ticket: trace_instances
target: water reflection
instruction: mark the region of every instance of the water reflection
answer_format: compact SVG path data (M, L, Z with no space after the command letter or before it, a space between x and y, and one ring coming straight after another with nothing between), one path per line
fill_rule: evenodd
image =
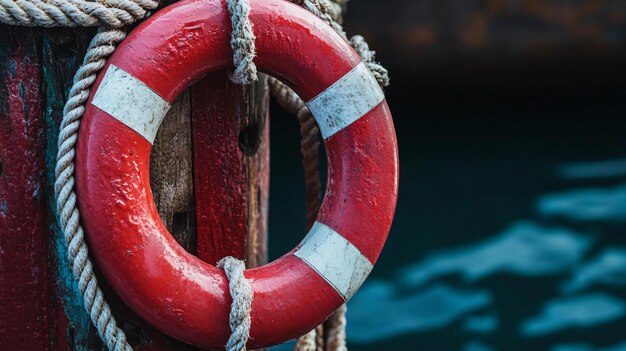
M347 332L351 342L364 343L386 339L401 334L438 328L445 326L470 312L477 310L488 305L492 299L487 291L465 291L441 284L437 284L417 292L410 291L400 284L382 281L370 281L362 288L348 304L349 309L348 316L349 320Z
M464 323L464 327L467 331L477 333L489 333L493 332L497 329L499 322L497 316L493 315L476 315L474 316L470 316L466 319Z
M551 194L540 198L537 207L539 213L547 216L563 218L578 221L626 222L626 184L613 188L578 189L557 194Z
M548 302L539 316L526 320L522 325L521 330L524 335L534 337L549 334L573 327L588 327L614 320L624 316L626 307L622 301L612 296L601 293L596 293L588 295L569 298L560 298Z
M481 343L477 342L469 342L464 346L463 351L495 351L495 349L491 347Z
M484 239L436 252L416 262L399 268L392 280L369 279L348 305L348 339L353 350L502 351L548 350L553 351L626 351L626 342L614 344L621 330L614 321L624 321L626 316L626 288L626 245L619 235L606 235L611 231L622 234L626 218L626 181L613 178L626 176L626 159L596 163L572 164L558 167L558 175L569 182L585 182L562 192L547 194L536 193L528 204L534 213L525 214L532 219L513 221L500 232ZM597 179L609 179L613 184L604 181L605 187L588 188L589 181L599 184ZM271 349L277 351L292 350L294 342ZM459 275L463 280L446 279L451 275ZM567 220L555 222L554 218Z
M605 347L594 347L588 344L566 344L558 345L551 349L551 351L626 351L626 342L623 342L616 345Z
M503 272L526 276L537 276L561 272L571 267L580 260L589 247L591 241L589 237L580 234L571 229L546 227L527 221L521 221L511 225L501 233L483 242L465 247L443 251L428 258L424 261L410 266L404 270L403 281L412 286L419 286L441 276L453 273L461 274L467 281L471 282L496 273Z
M626 249L616 248L609 248L604 251L595 259L576 270L575 274L571 280L566 283L563 287L564 292L570 293L580 291L599 284L606 285L626 285Z
M618 177L626 177L626 159L617 159L615 160L609 160L596 162L582 163L575 163L565 164L559 167L558 168L558 173L561 178L570 180L595 179Z

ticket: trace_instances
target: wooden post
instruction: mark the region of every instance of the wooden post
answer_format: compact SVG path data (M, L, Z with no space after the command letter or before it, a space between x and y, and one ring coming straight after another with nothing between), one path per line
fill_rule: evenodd
M0 350L105 350L92 325L67 262L62 233L56 222L53 190L58 130L67 93L95 29L43 29L0 26ZM267 116L268 95L264 80L249 89L230 84L226 72L218 72L205 79L179 97L159 130L151 157L151 186L160 216L172 234L184 248L213 264L226 254L245 259L249 267L266 262L266 230L269 170L269 138ZM100 276L99 280L119 322L136 351L169 351L196 350L159 332L128 310Z
M242 87L229 82L226 72L218 72L197 83L192 89L192 107L194 136L195 182L195 191L197 210L198 256L209 263L214 264L226 255L246 260L248 267L254 267L267 261L266 242L266 223L268 202L269 146L269 124L267 120L268 97L265 78L250 87Z
M52 337L48 332L52 330L50 316L53 312L48 304L50 297L50 281L48 277L48 226L49 216L42 187L44 179L44 124L42 118L40 61L37 52L35 36L28 32L0 27L0 108L0 350L49 350Z

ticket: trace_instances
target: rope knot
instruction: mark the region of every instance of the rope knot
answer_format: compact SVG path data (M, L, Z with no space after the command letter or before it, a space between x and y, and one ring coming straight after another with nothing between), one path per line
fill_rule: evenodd
M80 123L91 88L96 80L98 72L104 67L107 59L126 36L126 26L144 18L159 5L157 0L0 0L0 23L10 25L55 27L100 26L100 30L89 46L82 65L77 71L65 106L59 133L55 189L59 222L65 236L67 253L72 266L72 271L84 299L84 304L99 335L111 351L132 351L123 331L117 324L98 284L88 252L76 202L74 171L75 149ZM250 283L244 276L245 262L227 256L218 263L218 267L223 268L229 283L229 289L233 301L229 317L229 323L232 333L226 346L228 351L245 351L251 327L251 309L253 293ZM235 68L231 79L237 84L249 84L257 79L257 70L253 60L255 56L255 38L249 17L250 11L249 0L228 0L227 5L231 15L232 29L231 43ZM290 0L315 14L327 23L345 39L345 33L340 25L343 8L348 0ZM299 115L303 127L311 136L317 136L314 119L307 113L304 103L293 91L277 80L272 79L272 88L281 104ZM389 85L387 71L374 60L374 55L362 37L352 37L351 44L364 60L381 86ZM326 340L329 349L345 350L345 309L341 309L327 322L331 329ZM312 137L305 141L307 149L313 150L319 146ZM313 339L318 346L325 343L321 332ZM308 336L316 336L314 330Z

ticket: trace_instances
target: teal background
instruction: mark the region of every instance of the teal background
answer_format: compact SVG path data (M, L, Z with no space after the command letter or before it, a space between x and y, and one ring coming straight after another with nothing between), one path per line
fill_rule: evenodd
M397 130L400 154L400 189L396 217L386 246L370 278L348 305L349 349L355 351L394 350L461 351L615 351L626 350L626 123L624 20L611 20L625 14L622 3L597 2L593 9L584 1L554 1L550 7L530 11L530 1L405 1L360 1L351 3L346 26L351 33L364 33L390 71L393 85L386 90ZM270 256L275 259L295 246L304 236L304 182L300 162L297 120L274 107L271 124ZM481 31L472 26L477 19L485 24ZM272 350L290 350L291 343ZM563 19L572 13L580 14L572 20ZM429 28L433 37L423 36Z

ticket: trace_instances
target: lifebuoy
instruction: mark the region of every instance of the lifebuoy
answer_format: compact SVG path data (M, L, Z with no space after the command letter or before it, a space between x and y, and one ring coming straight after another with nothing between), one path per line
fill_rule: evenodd
M173 101L185 88L208 72L232 66L232 51L229 45L230 19L224 0L187 0L161 10L136 28L110 58L95 83L81 124L77 146L76 181L79 206L91 251L104 276L126 304L150 323L171 336L203 348L222 350L230 334L228 318L231 301L224 272L186 252L166 230L157 212L149 186L149 156L154 137L161 121ZM274 262L245 272L253 287L252 326L248 347L254 349L280 343L302 335L320 323L354 294L370 272L382 249L390 228L397 199L398 173L397 143L391 115L381 90L361 59L341 37L315 16L297 6L282 0L256 0L251 2L251 18L256 36L257 66L290 86L307 102L320 126L328 156L329 182L317 222L299 246Z

